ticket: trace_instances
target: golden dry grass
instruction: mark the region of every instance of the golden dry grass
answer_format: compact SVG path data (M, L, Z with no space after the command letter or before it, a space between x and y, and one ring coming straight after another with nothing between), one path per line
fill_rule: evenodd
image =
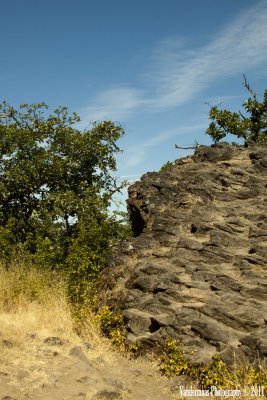
M78 336L70 305L67 299L66 286L62 275L56 272L41 270L33 266L28 266L17 263L11 265L7 268L0 262L0 364L8 362L11 356L14 358L16 352L22 351L26 344L28 337L37 334L42 338L49 336L57 336L74 343L78 343L86 341L92 342L96 353L105 353L105 357L112 358L112 348L109 342L102 337L96 322L95 318L88 308L83 314L83 319L79 326L79 336Z

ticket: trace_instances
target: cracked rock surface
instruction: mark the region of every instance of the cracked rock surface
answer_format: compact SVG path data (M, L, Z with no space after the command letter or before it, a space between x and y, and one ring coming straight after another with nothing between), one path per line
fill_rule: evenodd
M211 146L199 146L194 155L177 160L174 165L159 172L147 173L129 189L128 207L135 237L124 242L102 273L103 303L122 310L127 324L129 342L141 341L145 348L154 348L171 336L180 341L184 350L189 353L193 352L195 362L207 362L216 352L227 364L232 364L236 358L254 360L258 358L267 361L267 152L267 145L251 145L247 148L223 143Z

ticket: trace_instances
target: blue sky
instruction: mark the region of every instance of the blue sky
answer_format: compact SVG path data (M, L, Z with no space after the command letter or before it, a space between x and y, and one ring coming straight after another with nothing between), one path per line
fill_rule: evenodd
M209 104L222 103L221 107L238 111L248 95L242 85L244 72L254 91L261 95L267 87L267 0L259 0L83 0L0 0L0 21L1 52L0 73L0 100L6 100L13 105L44 101L53 109L60 105L65 105L80 115L84 127L94 120L110 119L121 124L127 132L119 144L124 151L118 158L118 176L134 180L145 172L158 170L165 163L185 155L186 151L174 149L175 144L182 146L192 145L196 139L201 144L210 144L211 140L205 133L208 123Z

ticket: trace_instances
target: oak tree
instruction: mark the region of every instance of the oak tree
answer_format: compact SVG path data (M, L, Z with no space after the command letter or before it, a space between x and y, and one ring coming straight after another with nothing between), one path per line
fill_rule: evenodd
M112 174L116 169L116 154L120 151L117 142L124 132L122 127L110 121L92 123L91 128L83 131L76 127L80 119L76 113L69 114L67 107L59 107L51 115L45 103L31 104L22 104L16 109L4 101L0 106L0 251L3 256L10 256L13 250L31 253L40 264L55 265L64 265L68 260L72 247L77 248L77 243L84 247L86 242L86 254L93 253L100 259L109 246L112 235L116 235L117 226L107 210L112 194L119 188Z

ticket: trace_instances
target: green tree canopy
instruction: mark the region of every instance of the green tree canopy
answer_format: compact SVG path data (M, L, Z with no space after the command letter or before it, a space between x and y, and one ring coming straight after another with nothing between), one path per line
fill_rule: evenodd
M249 141L257 142L258 143L267 141L267 89L264 93L262 102L259 101L255 92L251 88L246 80L244 75L244 85L251 95L243 105L247 114L245 116L240 112L238 113L223 109L220 109L216 106L210 108L209 116L212 121L207 129L206 133L211 136L215 143L224 138L227 134L231 134L235 135L239 138L244 139L245 144Z
M109 226L114 224L106 211L113 193L118 189L112 174L116 169L115 156L120 150L116 143L124 133L122 127L110 121L94 123L89 130L81 131L74 126L80 119L76 113L70 115L66 107L59 107L49 116L47 104L22 104L17 110L4 101L0 106L0 226L2 253L5 252L5 246L7 242L22 246L32 253L43 254L44 249L56 263L64 262L69 252L70 247L82 231L84 237L91 238L94 249L98 246L107 246L108 240L104 240L100 233L102 228L107 232Z

